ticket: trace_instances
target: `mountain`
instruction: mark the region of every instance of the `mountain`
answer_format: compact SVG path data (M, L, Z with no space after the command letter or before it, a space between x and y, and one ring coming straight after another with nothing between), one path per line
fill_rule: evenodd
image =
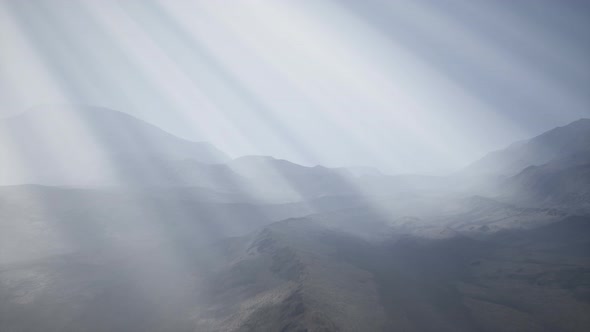
M505 149L493 152L472 164L464 170L464 174L473 175L513 176L530 166L539 166L558 159L574 158L578 155L586 156L590 155L590 119L581 119L565 126L556 128L528 140L518 142L511 145Z
M8 330L88 331L391 331L586 331L590 325L586 313L590 308L588 293L588 253L590 220L586 217L559 217L552 223L529 230L512 229L483 236L452 235L440 238L398 233L373 214L341 213L329 219L331 212L311 218L294 218L271 224L244 236L223 239L205 247L191 247L189 238L177 238L173 245L160 243L138 249L128 246L109 246L98 250L2 265L0 276L0 328Z
M31 185L0 186L0 265L10 262L43 260L48 257L85 252L103 248L124 246L142 248L172 241L193 248L206 245L227 237L243 236L273 222L289 218L338 210L344 206L351 207L365 206L359 197L339 196L327 197L301 202L274 204L266 204L252 199L248 196L221 193L202 188L188 187L115 187L77 188Z
M519 173L505 180L502 193L503 200L515 202L522 205L533 206L544 206L557 207L574 211L578 213L590 213L590 153L586 155L580 154L570 158L558 159L539 166L529 166Z
M282 202L311 201L323 197L340 196L359 196L369 194L381 195L396 189L396 184L401 183L394 178L380 173L364 174L358 174L357 169L341 168L330 168L318 165L312 167L300 165L289 161L266 156L249 155L230 160L222 164L215 164L209 165L190 160L174 164L174 172L181 181L172 181L168 184L197 186L228 193L244 196L256 201L277 203Z
M365 174L375 177L384 177L378 171L366 168L344 168L308 167L270 157L258 156L246 156L232 160L207 142L193 142L179 138L143 121L121 112L98 107L78 106L48 106L33 109L0 122L0 185L32 184L76 186L198 187L225 193L231 193L257 200L279 202L295 201L331 195L350 195L358 191L354 182Z
M341 169L334 169L321 166L309 167L300 165L287 161L264 156L246 156L232 160L226 165L235 173L247 179L252 183L251 189L254 193L255 191L270 192L277 191L290 195L293 199L298 200L333 195L353 194L358 190L355 186L353 182L356 177L351 174L343 174Z
M325 331L585 331L590 329L590 231L588 128L588 120L581 120L489 155L463 173L447 177L425 176L387 176L369 169L310 167L271 157L247 156L230 160L206 144L184 141L120 113L101 109L71 110L79 118L66 126L57 120L66 109L27 114L36 120L15 118L5 121L1 131L25 158L19 159L3 150L2 158L23 162L3 175L13 177L18 170L36 175L27 180L78 184L98 184L92 187L69 187L26 185L0 187L0 330L15 331ZM472 184L474 179L497 188L485 191ZM142 127L131 135L128 128Z
M0 184L20 184L25 183L71 185L103 185L125 183L146 184L173 182L178 175L175 171L175 163L190 159L205 164L221 163L230 160L227 156L208 143L190 141L179 138L143 121L126 114L105 108L84 106L48 106L33 109L0 122L0 159L2 166L0 173Z
M590 326L590 321L582 314L589 309L587 276L590 271L587 248L590 243L588 218L565 218L553 224L527 231L514 230L477 239L466 237L432 239L405 237L375 242L358 237L354 229L323 224L320 220L294 219L273 224L228 250L227 265L218 268L206 284L206 290L198 294L206 301L194 309L196 325L204 331L451 331L583 331ZM370 228L373 221L365 219Z

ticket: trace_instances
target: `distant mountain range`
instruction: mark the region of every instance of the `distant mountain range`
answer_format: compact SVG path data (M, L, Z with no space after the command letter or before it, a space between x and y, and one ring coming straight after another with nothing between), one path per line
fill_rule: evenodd
M40 108L0 122L0 183L13 186L0 186L0 331L11 331L319 331L327 332L346 331L590 331L590 207L590 120L583 119L492 153L463 170L448 176L390 176L369 168L308 167L271 157L249 156L231 159L208 143L185 141L126 114L97 107Z
M0 159L2 163L0 170L0 184L33 184L83 186L133 185L138 186L195 186L228 193L245 193L261 199L275 198L290 201L338 194L379 193L401 190L447 187L450 180L443 177L387 176L374 169L364 168L346 168L306 167L284 160L261 156L247 156L232 160L209 143L183 140L127 114L103 108L82 106L50 106L37 108L0 122ZM514 177L530 166L540 167L551 162L550 168L584 165L590 163L590 119L582 119L525 141L515 143L505 149L491 153L459 173L457 182L468 183L465 178Z
M464 172L471 174L506 176L512 176L517 174L529 166L540 166L552 162L558 162L558 160L567 160L571 163L586 163L590 162L590 119L581 119L565 126L556 128L528 140L517 142L504 149L490 153L480 160L469 166Z
M189 160L205 164L221 163L230 160L225 154L206 142L193 142L181 139L145 122L124 113L104 108L83 106L50 106L36 108L0 122L0 158L2 165L0 176L0 183L9 184L19 184L28 183L62 185L98 185L170 183L174 181L174 163Z

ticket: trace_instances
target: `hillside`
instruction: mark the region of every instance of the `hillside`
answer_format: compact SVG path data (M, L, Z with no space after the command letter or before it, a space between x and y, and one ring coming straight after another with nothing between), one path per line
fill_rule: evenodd
M193 160L200 163L210 164L226 162L229 158L210 144L205 142L192 142L174 136L152 125L124 113L104 108L84 106L48 106L33 109L0 122L0 160L2 164L0 171L0 183L5 185L10 184L87 185L96 185L173 183L179 175L174 171L174 163L186 160Z
M38 331L298 331L585 331L589 328L590 246L588 210L588 154L576 148L574 153L553 154L550 161L526 167L512 176L490 182L499 188L492 196L470 188L471 175L450 177L390 176L379 174L351 174L341 168L309 167L270 157L250 156L213 164L192 160L166 162L163 170L172 170L185 182L168 181L163 171L157 174L164 184L73 187L28 185L0 187L0 330ZM579 124L558 129L559 137L583 137ZM543 140L555 141L556 133L547 136Z
M494 151L472 164L463 171L467 174L480 175L510 176L518 174L521 171L530 166L539 166L559 159L574 158L578 155L590 156L590 119L581 119L567 125L553 129L533 138L523 141L517 142L502 150Z
M528 231L513 230L480 237L454 236L436 239L416 236L384 237L377 241L357 236L355 228L304 218L291 219L273 224L246 236L222 240L205 248L159 246L139 251L123 247L32 262L5 265L0 273L3 327L37 328L41 323L46 331L74 331L80 328L90 331L114 330L137 331L302 331L394 331L585 331L590 325L585 313L589 310L587 277L590 272L588 252L590 219L577 217L566 219ZM380 232L371 219L364 219L367 228ZM68 306L46 306L63 300ZM19 320L19 316L36 319Z

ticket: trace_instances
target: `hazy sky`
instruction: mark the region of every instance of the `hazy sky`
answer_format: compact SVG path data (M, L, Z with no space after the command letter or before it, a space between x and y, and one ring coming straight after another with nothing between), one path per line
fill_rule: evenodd
M387 1L333 0L166 1L134 0L0 0L0 115L6 116L40 104L75 103L103 106L133 114L182 137L209 141L233 156L248 154L271 155L306 164L324 164L329 166L372 165L389 172L426 172L455 169L491 150L590 114L590 1L547 0L513 1L435 0Z

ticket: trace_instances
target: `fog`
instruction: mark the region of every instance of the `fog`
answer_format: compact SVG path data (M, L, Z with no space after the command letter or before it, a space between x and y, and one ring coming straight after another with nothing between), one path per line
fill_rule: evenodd
M0 331L197 331L201 332L526 331L589 331L590 325L590 66L590 7L582 1L353 0L305 1L0 0Z
M231 156L269 155L308 165L345 166L375 166L388 173L442 173L459 169L487 152L588 115L589 51L587 6L583 2L521 1L515 3L475 1L255 1L231 3L204 1L9 1L0 1L2 57L0 73L2 113L8 116L39 105L71 103L106 107L127 112L182 137L210 142Z

